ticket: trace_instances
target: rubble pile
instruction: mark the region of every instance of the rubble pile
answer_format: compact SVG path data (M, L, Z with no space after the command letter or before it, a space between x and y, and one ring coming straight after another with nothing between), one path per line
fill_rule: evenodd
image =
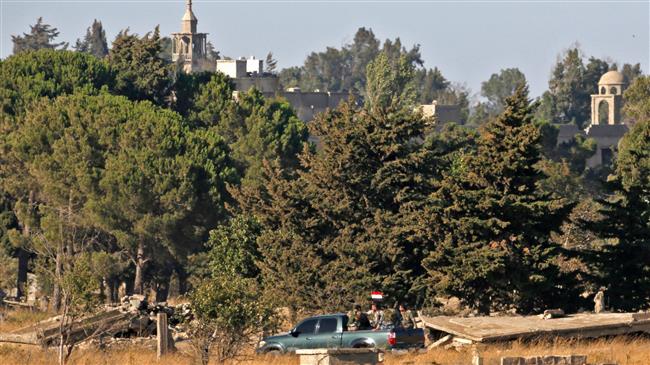
M103 346L114 344L134 343L134 341L144 341L143 343L152 343L156 336L157 318L158 313L167 313L171 342L187 340L187 324L194 318L189 304L181 304L177 306L171 306L164 302L160 303L148 303L143 295L124 296L118 305L107 305L95 314L79 318L75 320L71 330L70 336L76 341ZM48 346L56 344L59 339L61 316L56 316L10 333L0 334L0 342L7 342Z

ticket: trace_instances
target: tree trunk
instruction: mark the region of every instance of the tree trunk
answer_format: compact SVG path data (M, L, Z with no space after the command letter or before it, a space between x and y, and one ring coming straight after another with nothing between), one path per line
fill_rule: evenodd
M146 262L145 257L145 249L144 244L141 238L138 243L136 259L136 269L134 283L134 287L133 292L136 294L144 294L143 285L143 272L144 266Z
M25 286L27 279L28 270L29 252L23 247L18 248L18 269L16 286L17 284L17 297L19 298L26 295ZM31 222L35 197L34 191L30 191L28 197L27 216L22 223L22 231L23 237L27 240L29 240L31 232Z
M63 270L63 242L59 242L56 253L55 260L55 278L53 286L53 292L52 307L55 312L59 312L61 308L61 291L60 284L62 276Z
M16 282L17 288L17 297L19 298L23 296L26 296L25 285L27 281L29 253L23 248L18 248L18 261L17 284Z

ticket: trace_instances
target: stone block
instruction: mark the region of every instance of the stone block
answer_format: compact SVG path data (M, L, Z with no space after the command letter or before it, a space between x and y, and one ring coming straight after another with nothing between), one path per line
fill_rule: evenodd
M379 356L380 352L374 349L305 349L301 350L297 350L296 353L300 358L300 365L375 365L379 364Z

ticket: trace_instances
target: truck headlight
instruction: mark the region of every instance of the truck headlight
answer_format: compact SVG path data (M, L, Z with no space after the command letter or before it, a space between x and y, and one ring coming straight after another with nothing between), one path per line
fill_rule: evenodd
M258 348L260 348L266 345L266 342L262 340L262 342L261 340L258 344Z

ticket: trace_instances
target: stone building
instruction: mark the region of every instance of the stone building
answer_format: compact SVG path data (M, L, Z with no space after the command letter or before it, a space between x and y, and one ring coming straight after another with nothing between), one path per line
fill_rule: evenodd
M598 83L597 93L591 95L591 119L587 128L583 132L574 125L561 125L558 136L558 143L567 142L577 134L581 134L596 141L597 147L595 154L587 160L587 166L591 168L611 163L615 156L619 142L629 128L622 120L621 111L626 83L624 75L618 71L613 70L603 74Z
M306 122L313 120L317 114L336 107L351 96L357 103L361 103L361 96L347 92L302 91L298 88L289 88L283 91L276 74L264 72L263 60L253 57L245 58L216 60L216 65L207 58L207 33L197 33L197 26L198 21L192 10L192 0L187 0L185 12L182 19L181 32L172 34L172 61L182 63L184 72L218 71L223 73L231 78L235 87L235 94L255 88L261 91L265 97L280 97L286 99L294 109L300 119ZM425 114L437 116L439 123L458 122L460 118L460 110L458 106L450 105L438 105L435 101L430 105L422 106Z
M181 28L181 32L177 33L172 33L172 61L182 63L184 72L188 73L208 70L212 70L211 63L207 58L207 33L197 33L197 26L198 21L192 10L192 0L187 0L185 13L182 18Z
M587 161L587 165L590 167L611 163L616 153L619 141L628 130L628 126L622 123L621 112L623 100L623 92L626 85L625 78L621 72L613 70L606 73L601 77L598 83L598 93L591 95L591 124L585 130L587 137L594 139L597 143L597 149L595 154Z

